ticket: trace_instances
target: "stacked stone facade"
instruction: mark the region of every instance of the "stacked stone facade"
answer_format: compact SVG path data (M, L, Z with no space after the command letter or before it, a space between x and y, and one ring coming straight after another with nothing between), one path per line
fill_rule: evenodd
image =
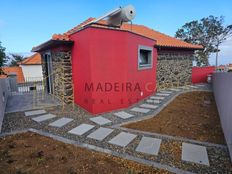
M191 82L192 66L192 61L194 57L194 52L192 51L158 51L157 66L157 87L160 88L174 86L181 86L192 83Z
M71 54L71 52L67 52L55 51L56 52L51 52L52 62L52 75L51 73L52 87L53 95L57 98L66 103L72 103L74 99L73 91L72 74ZM45 64L44 59L42 62L42 67L44 76L46 79Z
M194 51L158 51L157 66L157 87L160 88L174 86L182 86L191 83L192 65L192 61L194 57ZM55 52L51 52L52 60L52 90L54 95L62 101L66 103L72 103L74 99L73 90L72 73L71 54L70 50L69 52L53 51ZM44 77L46 77L45 64L44 60L42 60L42 66Z

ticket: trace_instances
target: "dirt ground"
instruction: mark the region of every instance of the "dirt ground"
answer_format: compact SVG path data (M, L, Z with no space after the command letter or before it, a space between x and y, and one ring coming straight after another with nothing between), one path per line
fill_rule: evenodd
M224 136L222 130L218 113L213 94L212 92L202 92L198 91L196 92L191 92L182 94L175 99L155 117L149 119L126 125L124 127L150 132L152 132L170 135L184 137L196 140L204 141L209 142L221 144L225 144Z
M170 172L153 168L153 167L143 165L130 161L108 155L101 153L95 152L82 148L56 141L50 138L44 137L34 133L23 133L12 136L8 136L4 138L0 138L0 174L27 174L31 173L42 174L81 174L79 173L91 174L98 173L103 174L118 173L116 174L126 173L130 174L139 173L145 173L170 174Z

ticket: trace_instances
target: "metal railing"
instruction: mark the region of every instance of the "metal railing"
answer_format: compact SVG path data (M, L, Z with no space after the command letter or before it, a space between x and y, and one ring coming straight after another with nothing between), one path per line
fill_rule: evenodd
M17 83L17 86L18 92L23 93L36 91L40 91L44 90L45 87L44 82L42 77L26 77L25 79L24 77L24 82L20 83Z

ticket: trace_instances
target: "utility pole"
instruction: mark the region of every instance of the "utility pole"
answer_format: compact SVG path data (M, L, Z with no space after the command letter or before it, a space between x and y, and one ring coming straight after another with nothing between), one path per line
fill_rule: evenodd
M217 48L216 57L216 64L215 68L216 72L218 68L218 55L219 49L218 51L219 45L220 44L217 44Z

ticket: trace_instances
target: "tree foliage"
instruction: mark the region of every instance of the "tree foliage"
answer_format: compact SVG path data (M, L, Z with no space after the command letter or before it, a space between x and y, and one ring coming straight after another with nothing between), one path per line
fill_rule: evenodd
M4 66L7 61L7 58L5 52L5 48L1 45L1 41L0 44L0 74L4 74L4 72L2 70L2 66Z
M0 43L0 66L1 68L4 64L5 66L6 61L7 63L7 58L5 52L5 48L1 45L1 41Z
M16 66L19 64L16 64L24 59L24 56L22 56L18 54L10 54L10 56L8 56L8 59L11 59L11 63L10 61L9 66Z
M175 37L190 43L203 45L204 49L202 50L196 51L195 59L197 63L198 66L205 66L209 65L209 63L208 59L210 54L216 52L216 53L220 52L219 47L226 39L232 35L232 25L224 26L224 17L220 16L221 17L208 16L210 17L203 18L199 20L195 20L187 23L180 28L176 33Z

